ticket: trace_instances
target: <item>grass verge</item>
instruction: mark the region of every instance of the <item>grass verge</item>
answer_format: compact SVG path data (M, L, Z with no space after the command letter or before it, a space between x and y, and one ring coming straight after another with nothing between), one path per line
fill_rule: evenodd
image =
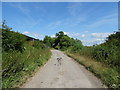
M3 60L2 67L3 71L2 78L2 88L14 88L19 87L26 81L28 77L30 77L33 72L39 67L43 65L47 62L51 55L51 53L49 49L39 49L32 47L27 47L27 48L23 53L17 52L3 52L2 54Z
M78 53L73 53L65 52L67 55L75 60L79 63L83 65L84 67L85 65L85 68L95 74L95 76L99 77L102 81L103 83L104 84L108 86L109 88L116 89L116 90L120 89L120 80L119 73L113 68L111 68L103 63L99 62L96 61L87 57L79 55Z

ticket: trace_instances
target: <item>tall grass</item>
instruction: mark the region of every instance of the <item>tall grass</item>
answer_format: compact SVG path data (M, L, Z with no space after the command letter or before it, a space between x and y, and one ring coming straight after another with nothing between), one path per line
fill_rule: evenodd
M24 52L23 53L15 51L11 52L12 51L7 52L3 52L2 54L3 60L2 66L3 72L2 77L3 77L2 81L3 79L3 83L2 87L5 88L11 88L18 87L25 82L26 79L31 75L34 70L40 66L41 66L46 63L49 58L50 58L51 54L50 50L48 48L46 49L36 48L29 45L28 45L24 48L26 48Z
M5 23L5 21L4 21L1 28L0 29L2 32L2 71L2 88L11 88L20 87L30 75L40 66L41 66L46 63L49 58L50 58L51 54L50 49L45 47L47 47L41 40L30 37L17 32L11 31L12 28L9 28Z

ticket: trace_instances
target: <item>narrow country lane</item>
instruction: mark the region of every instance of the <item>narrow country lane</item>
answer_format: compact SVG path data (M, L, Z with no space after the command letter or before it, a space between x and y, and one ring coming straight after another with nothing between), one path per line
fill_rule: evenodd
M32 77L31 80L30 80L23 85L23 88L103 88L102 84L93 74L88 71L82 66L72 59L64 54L63 53L63 52L56 50L51 50L52 54L52 55L51 59L47 62L45 66L40 69L35 75L35 76Z

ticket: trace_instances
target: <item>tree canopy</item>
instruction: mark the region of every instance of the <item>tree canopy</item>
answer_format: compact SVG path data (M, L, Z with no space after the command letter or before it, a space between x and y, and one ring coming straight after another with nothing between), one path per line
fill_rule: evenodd
M80 40L71 38L67 35L65 35L63 31L59 31L61 32L56 33L55 37L53 38L49 36L45 36L44 40L42 41L50 47L54 47L53 48L62 50L66 50L71 47L71 48L75 50L75 51L81 49L82 47L83 46L81 41Z

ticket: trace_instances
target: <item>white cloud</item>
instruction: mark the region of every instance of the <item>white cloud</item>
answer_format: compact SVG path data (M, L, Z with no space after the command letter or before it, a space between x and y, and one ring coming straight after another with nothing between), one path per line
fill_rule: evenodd
M85 36L85 34L82 34L81 37L84 38Z
M21 34L28 34L30 33L26 31Z
M82 33L72 32L64 32L64 34L69 36L73 38L76 38L82 41L83 45L87 46L91 46L96 44L100 44L105 42L105 38L109 35L113 33L85 33L89 31L86 31ZM50 36L53 37L55 37L55 35ZM92 38L91 36L92 34Z
M55 21L50 23L45 27L50 30L50 29L54 29L60 26L62 22L63 21Z
M105 39L96 38L96 39L83 40L82 39L83 45L87 46L91 46L96 44L100 44L105 42Z
M23 18L21 19L17 21L18 23L19 24L24 27L28 27L32 28L41 23L42 21L41 17L40 19L39 17L40 16L36 15L37 19L33 18L32 13L34 12L30 10L33 10L28 6L30 5L24 5L23 3L19 3L13 4L15 3L10 3L10 6L16 9L20 12L24 14L24 17L21 17ZM34 8L35 8L36 11L36 6L31 7ZM25 22L23 23L21 23L21 22L21 20L23 21L22 22ZM16 16L16 18L17 18L17 17Z
M66 32L64 32L64 34L74 38L79 38L80 37L84 38L85 36L85 34L76 33L72 32L74 33Z
M80 38L78 37L84 38L85 36L85 34L75 33L70 34L72 35L70 36L75 37Z
M112 15L108 15L101 18L98 19L100 20L97 20L88 25L84 25L87 27L92 28L99 27L103 25L108 24L115 22L119 21L118 20L118 17L117 19L118 15L116 14L110 14Z
M15 8L22 12L24 14L28 16L30 16L31 10L28 8L26 8L28 7L24 5L23 7L22 3L16 4L11 3L10 5Z
M70 35L70 33L68 32L64 32L65 35Z
M26 32L21 33L31 37L38 39L40 39L44 36L41 34L37 33L33 33L25 31Z
M88 37L86 38L82 41L83 43L83 45L90 46L97 44L100 44L105 42L106 38L107 37L111 34L113 33L108 32L106 33L91 33L88 35L89 34L85 35ZM91 38L91 36L92 36L92 37Z
M54 35L50 36L53 38L56 36Z
M72 33L72 35L71 33L72 37L76 37L80 36L80 33Z
M91 33L92 36L96 38L103 38L107 37L111 34L113 33Z
M33 32L33 36L38 37L42 36L42 34L34 33Z

